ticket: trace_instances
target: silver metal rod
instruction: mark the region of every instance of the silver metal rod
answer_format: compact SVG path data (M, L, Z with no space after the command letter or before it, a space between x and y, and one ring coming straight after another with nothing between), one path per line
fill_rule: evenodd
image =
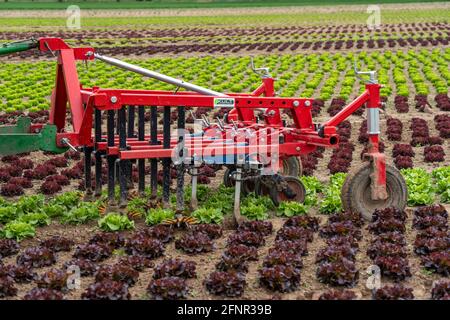
M122 61L114 58L108 57L95 53L94 56L97 59L114 66L130 71L164 82L196 92L206 95L213 96L228 96L224 94L213 90L212 90L181 80L153 71L144 68L128 63Z
M198 207L197 191L198 175L198 170L196 166L194 166L194 167L192 170L192 177L191 184L192 182L191 191L191 208L195 211Z

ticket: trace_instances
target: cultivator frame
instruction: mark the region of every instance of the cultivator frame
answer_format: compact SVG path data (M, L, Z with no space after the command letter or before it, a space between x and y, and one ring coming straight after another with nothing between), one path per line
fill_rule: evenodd
M43 52L51 52L57 59L56 81L51 100L49 124L31 124L20 129L10 126L0 127L0 132L4 137L0 147L0 154L4 155L41 149L56 152L82 148L85 156L85 185L87 195L100 196L102 188L102 165L105 157L108 170L108 202L111 207L115 205L114 189L117 178L120 186L120 207L126 206L128 188L131 181L131 161L137 161L138 173L138 190L143 193L145 186L145 159L150 159L151 194L156 197L158 160L163 160L163 188L162 200L165 205L169 203L171 157L177 152L183 156L183 162L177 163L177 210L184 210L184 173L187 169L192 176L192 206L196 208L196 192L198 168L206 160L199 156L209 147L214 158L233 157L233 163L227 166L233 170L232 175L236 190L234 211L237 222L241 220L239 206L242 183L263 183L283 196L280 198L304 201L304 189L299 180L287 183L278 169L272 172L274 177L261 179L261 169L266 167L252 149L249 140L252 136L264 137L264 150L278 150L277 154L267 153L278 162L312 152L318 147L337 147L340 139L336 127L360 107L366 104L370 147L365 157L371 161L370 186L372 200L387 200L385 156L379 152L379 131L380 86L376 81L373 73L362 94L333 117L321 125L313 123L311 112L313 99L275 97L274 80L266 69L254 69L261 73L262 83L254 92L243 94L223 94L154 72L122 61L97 54L93 48L71 48L60 38L42 38L30 42L30 48L36 48ZM87 61L94 59L175 85L176 91L85 88L80 84L76 67L76 60ZM215 109L225 107L230 109L224 121L212 123L203 117L200 135L187 135L180 129L185 129L186 107L193 108L201 107ZM46 144L31 144L27 147L17 148L18 140L36 139L37 134L45 136ZM177 108L177 136L171 136L170 118L171 108ZM286 127L281 118L281 110L287 110L294 123L292 127ZM162 134L158 132L157 107L164 108ZM68 105L71 112L72 131L66 131L66 111ZM150 132L146 133L144 118L146 108L150 108ZM95 156L95 191L91 182L91 157ZM0 55L15 51L10 47L0 47ZM107 123L105 133L102 129L102 113L106 113ZM205 133L215 132L214 138L205 139ZM261 120L255 114L255 109L264 112ZM180 86L190 91L178 92ZM186 138L190 138L190 143L186 145ZM210 148L217 144L223 147Z

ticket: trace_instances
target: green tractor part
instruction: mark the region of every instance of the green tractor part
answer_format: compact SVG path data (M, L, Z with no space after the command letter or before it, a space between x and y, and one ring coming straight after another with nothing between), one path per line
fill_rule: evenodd
M31 133L31 119L27 117L20 117L18 120L16 125L12 125L0 126L0 156L14 155L17 154L41 150L56 153L62 153L68 150L68 148L62 148L57 146L56 141L56 137L57 129L55 125L44 125L41 131L36 133Z
M1 44L0 45L0 56L28 50L38 47L39 43L37 40L33 39L28 39L30 40L24 40L20 41Z

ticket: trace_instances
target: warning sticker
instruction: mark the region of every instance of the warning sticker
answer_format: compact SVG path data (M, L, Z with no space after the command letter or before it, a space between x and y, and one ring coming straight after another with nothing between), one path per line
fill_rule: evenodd
M233 98L214 98L214 108L234 108L235 106L235 99Z

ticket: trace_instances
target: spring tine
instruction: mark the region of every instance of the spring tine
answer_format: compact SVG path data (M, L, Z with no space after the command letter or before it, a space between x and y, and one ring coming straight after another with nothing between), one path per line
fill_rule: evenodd
M176 193L177 211L184 211L184 164L182 160L177 167L177 189ZM179 106L178 109L178 144L180 148L180 152L179 156L183 159L183 153L185 141L184 139L185 119L185 109L183 106Z
M114 192L115 182L115 156L111 155L107 155L108 173L108 204L112 206L115 204L115 196ZM107 110L107 143L108 147L114 146L114 138L115 110Z
M116 117L116 121L115 125L116 131L117 136L119 133L119 125L120 127L119 121L119 117L118 113L119 115L119 110L117 110L116 113L117 114Z
M118 135L119 135L119 130L120 126L119 121L119 110L116 111L115 126L115 134ZM117 184L119 183L119 179L118 179L120 172L119 162L117 161L115 161L115 175L116 179L115 180L115 184ZM116 157L115 160L117 160Z
M84 171L85 185L85 189L86 195L92 195L92 190L91 169L91 159L93 148L91 147L86 147L88 146L84 147Z
M197 191L198 173L198 169L195 163L195 159L194 162L194 167L192 168L191 185L191 207L194 211L195 210L198 208Z
M135 106L129 106L128 109L128 132L127 134L128 138L132 138L135 137Z
M153 145L157 145L158 143L157 132L157 107L153 105L150 109L150 128L151 142L149 142ZM157 187L158 185L157 180L158 166L157 159L151 159L150 162L150 167L151 173L150 171L151 179L151 194L152 198L156 198L157 196Z
M208 119L205 114L202 114L201 116L204 122L206 127L209 127L210 125L210 123Z
M127 134L128 138L134 138L136 137L135 132L135 125L136 111L136 107L134 106L130 106L128 107L128 111ZM128 169L127 178L128 188L132 189L133 187L133 181L132 177L133 167L133 161L129 160L126 161L127 165L127 171Z
M222 132L225 131L224 124L222 120L221 121L220 117L216 117L218 126L219 126L219 128Z
M95 150L94 154L95 156L95 191L94 195L97 197L101 196L102 188L102 155L100 151ZM94 114L94 121L95 137L95 141L96 143L101 141L102 132L101 127L102 122L101 115L101 111L97 109L95 109Z
M170 168L171 158L163 158L163 196L162 198L163 204L166 208L169 204L170 192L170 184L171 172ZM171 111L169 106L164 107L163 120L163 149L170 149L170 123Z
M145 110L144 106L139 106L138 109L138 140L143 141L144 141L145 133ZM139 159L138 162L138 190L140 194L144 193L145 187L145 159Z
M239 225L242 220L242 218L240 212L240 197L241 193L242 175L242 169L239 165L236 169L236 178L235 187L234 208L234 212L233 210L234 215L234 219L237 225Z
M128 165L127 161L119 160L119 175L120 195L119 206L123 208L126 206L127 198L127 183L129 171L128 169ZM124 106L118 111L119 133L119 148L122 152L127 149L126 136L126 110Z

